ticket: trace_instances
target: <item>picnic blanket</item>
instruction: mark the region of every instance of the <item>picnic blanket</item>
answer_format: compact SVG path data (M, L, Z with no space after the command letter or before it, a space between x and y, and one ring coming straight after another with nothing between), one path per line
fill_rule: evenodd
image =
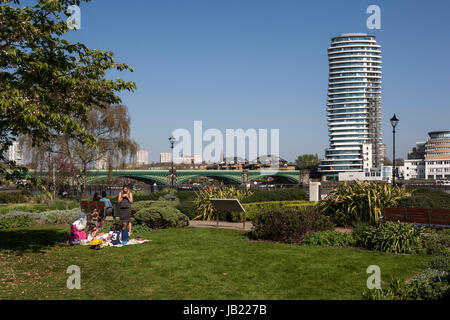
M93 245L100 245L102 248L107 246L114 247L120 247L128 245L134 245L152 241L152 240L135 239L131 239L125 243L114 245L109 241L107 241L101 238L100 238L90 241L86 240L82 240L80 241L80 245L88 246ZM94 241L97 241L98 243L93 244Z
M120 244L114 245L110 242L108 242L108 245L111 247L120 247L130 245L142 244L143 243L153 241L151 240L141 240L131 239L124 244Z

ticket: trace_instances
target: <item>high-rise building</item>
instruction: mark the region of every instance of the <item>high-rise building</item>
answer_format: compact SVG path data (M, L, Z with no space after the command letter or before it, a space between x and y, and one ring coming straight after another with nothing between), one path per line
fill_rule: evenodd
M170 163L172 161L172 157L170 152L161 152L160 155L160 163Z
M141 149L137 151L136 158L136 163L139 165L143 165L148 164L149 154L148 150L142 149Z
M7 157L9 161L15 161L17 165L22 165L24 164L23 153L21 148L18 142L16 141L14 141L9 147L7 153Z
M329 180L335 180L340 172L354 172L369 171L371 167L380 168L383 163L384 158L382 142L381 121L381 48L376 42L375 37L362 33L350 33L331 38L331 45L328 49L329 71L329 78L327 108L327 115L330 147L325 150L325 157L321 162L319 170ZM371 145L370 156L372 161L367 161L368 154L367 149L367 144Z

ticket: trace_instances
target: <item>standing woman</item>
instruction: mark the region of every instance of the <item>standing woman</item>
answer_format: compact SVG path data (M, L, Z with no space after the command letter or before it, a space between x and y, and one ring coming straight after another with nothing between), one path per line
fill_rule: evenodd
M133 196L129 189L127 185L124 185L122 190L119 194L118 197L118 201L120 212L120 221L122 222L126 222L128 225L129 236L132 232L131 227L131 216L132 212L131 209L131 205L133 202Z

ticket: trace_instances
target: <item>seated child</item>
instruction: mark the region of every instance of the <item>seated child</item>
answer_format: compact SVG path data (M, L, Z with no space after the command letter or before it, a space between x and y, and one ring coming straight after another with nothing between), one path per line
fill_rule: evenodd
M116 245L121 244L122 240L122 232L121 228L119 224L113 224L109 233L109 237L108 237L110 240L112 245Z
M87 239L87 236L85 230L86 226L90 225L90 224L93 219L97 219L99 215L99 213L95 208L91 213L85 214L73 222L71 226L70 230L68 234L68 239L71 244L78 244L83 240Z
M128 223L126 222L122 222L121 224L122 236L121 234L122 238L122 242L126 242L129 241L129 236Z
M102 236L104 235L103 228L104 223L104 219L103 218L99 220L98 221L96 225L96 227L98 231L97 236Z
M87 239L89 242L93 240L98 238L102 238L102 237L104 233L96 226L98 225L91 224L88 229L88 232Z

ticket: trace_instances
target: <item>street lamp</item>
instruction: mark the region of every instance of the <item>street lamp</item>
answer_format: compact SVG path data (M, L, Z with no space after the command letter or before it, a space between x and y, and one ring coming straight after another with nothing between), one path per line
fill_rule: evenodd
M172 189L174 185L174 179L173 173L174 169L173 154L174 142L176 141L175 137L171 136L169 138L169 143L170 141L172 151L171 164L171 185Z
M395 186L396 167L395 160L395 133L396 133L395 129L399 121L395 114L394 115L390 120L393 130L393 176L393 186Z

